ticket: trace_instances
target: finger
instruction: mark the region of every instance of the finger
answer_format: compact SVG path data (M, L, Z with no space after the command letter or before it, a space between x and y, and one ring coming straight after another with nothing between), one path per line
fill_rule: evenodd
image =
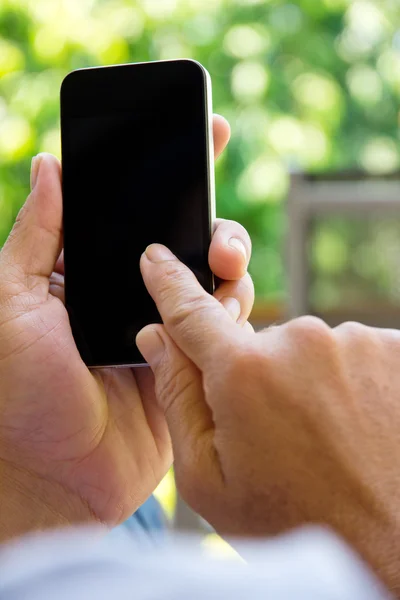
M214 146L214 150L215 160L221 154L227 145L229 141L230 135L230 128L229 124L226 119L219 115L213 115L213 128Z
M60 163L56 158L48 154L40 154L32 160L31 186L32 190L18 216L12 231L2 251L5 272L8 264L13 271L13 281L31 290L41 283L48 285L48 279L53 270L60 251L62 223L62 200L60 170Z
M225 296L219 301L236 324L240 316L241 311L241 307L239 301L233 297Z
M64 275L64 251L62 250L58 258L55 266L54 271L62 275Z
M165 247L158 244L153 244L147 248L140 261L141 272L146 286L157 306L167 331L179 348L201 369L212 361L217 353L225 350L227 345L234 345L240 329L236 327L227 313L217 300L205 292L191 271L183 264Z
M212 456L212 445L214 425L211 413L204 398L201 373L173 342L162 325L151 325L146 327L138 334L136 341L138 348L150 366L154 375L156 396L158 403L165 415L172 442L176 475L179 483L188 488L192 489L191 479L204 484L204 477L201 472L207 473L207 484L210 480L210 469L212 465L208 464Z
M49 282L49 293L53 296L57 297L64 305L65 303L64 276L61 274L54 271L50 277Z
M223 282L218 288L214 294L214 297L222 303L229 313L229 307L232 307L233 311L230 316L235 319L233 320L242 325L246 322L250 315L253 307L254 299L254 285L250 276L247 272L244 277L238 281L231 281Z
M214 274L218 277L225 280L237 280L245 275L251 255L251 241L247 232L243 226L233 221L221 219L217 219L214 227L214 231L209 251L209 261L210 267Z

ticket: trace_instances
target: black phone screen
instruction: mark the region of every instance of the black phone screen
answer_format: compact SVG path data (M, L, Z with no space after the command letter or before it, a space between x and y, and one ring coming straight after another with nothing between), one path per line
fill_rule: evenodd
M208 114L205 73L196 62L178 61L119 66L76 71L65 77L61 91L62 164L64 216L64 247L66 304L75 340L82 357L89 366L140 364L144 362L135 344L136 333L147 324L161 321L158 312L144 285L139 268L139 260L147 245L154 242L163 243L191 268L205 289L212 292L212 276L208 266L208 250L211 232L209 168Z

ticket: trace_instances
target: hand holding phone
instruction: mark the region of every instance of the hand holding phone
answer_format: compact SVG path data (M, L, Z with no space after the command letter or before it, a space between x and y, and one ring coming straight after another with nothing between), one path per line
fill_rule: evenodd
M62 198L60 166L56 158L43 153L34 159L31 179L32 189L9 237L0 252L0 311L3 317L0 324L0 379L2 383L1 412L3 454L7 459L5 467L17 467L8 472L3 507L4 535L15 536L35 529L96 519L112 527L128 517L143 503L165 474L170 465L171 455L170 440L165 421L154 399L153 379L147 369L105 369L89 371L83 363L71 333L70 322L64 304L63 256L59 254L62 243ZM251 250L250 240L242 226L228 221L216 221L209 253L210 268L221 281L214 295L224 304L229 298L239 305L241 321L247 319L253 300L251 281L245 273ZM214 116L213 125L216 155L220 154L228 141L229 127L223 119ZM86 239L90 261L86 274L85 289L93 288L92 298L102 282L92 275L96 270L95 258L90 254L89 234ZM115 294L120 294L124 282L116 282L110 277L106 284L113 286ZM232 239L244 245L246 258L229 244ZM14 514L17 504L25 507L20 516ZM27 488L36 501L27 503Z

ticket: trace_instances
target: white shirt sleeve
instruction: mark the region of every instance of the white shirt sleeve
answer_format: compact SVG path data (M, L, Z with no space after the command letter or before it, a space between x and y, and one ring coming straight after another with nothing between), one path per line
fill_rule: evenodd
M101 538L98 531L84 530L58 531L38 536L30 536L4 546L0 551L0 600L205 600L351 600L381 600L389 597L378 582L353 553L334 537L325 532L317 530L305 530L270 541L242 547L246 561L213 559L206 557L194 539L177 538L154 549L142 548L133 542L120 543Z

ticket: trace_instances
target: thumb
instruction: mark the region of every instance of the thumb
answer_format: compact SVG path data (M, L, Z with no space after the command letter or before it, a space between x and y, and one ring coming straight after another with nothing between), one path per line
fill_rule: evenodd
M174 343L162 325L149 325L139 332L136 339L137 346L154 373L157 400L166 418L172 441L175 464L175 472L179 489L184 498L195 508L194 490L205 484L209 487L218 481L215 457L215 452L213 448L214 426L211 412L204 397L201 373L197 368Z
M31 179L31 186L32 190L20 212L9 237L1 253L4 273L9 268L14 282L26 288L33 289L41 279L47 280L51 274L58 257L62 243L62 198L60 168L60 163L54 156L47 154L39 154L32 160Z

